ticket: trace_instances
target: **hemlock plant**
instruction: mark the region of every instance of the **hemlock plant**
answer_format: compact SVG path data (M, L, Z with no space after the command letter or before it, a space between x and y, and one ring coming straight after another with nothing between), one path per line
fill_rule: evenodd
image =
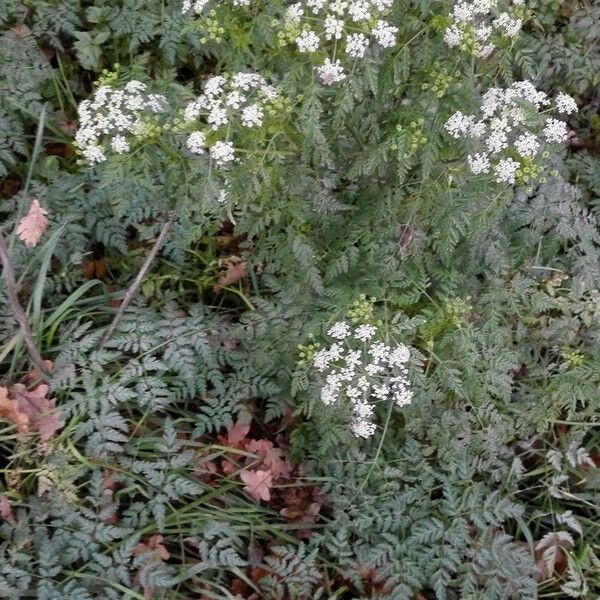
M0 419L3 456L0 501L0 597L49 599L206 598L482 599L590 598L600 593L598 447L597 433L600 324L599 291L597 68L600 62L598 10L588 3L397 0L251 0L247 1L9 0L0 7L0 178L3 287L0 291Z

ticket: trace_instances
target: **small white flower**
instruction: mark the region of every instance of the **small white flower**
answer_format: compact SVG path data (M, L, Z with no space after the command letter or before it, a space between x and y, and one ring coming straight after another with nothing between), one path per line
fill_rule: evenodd
M522 156L531 158L535 156L540 148L540 144L538 140L537 136L531 133L524 133L515 141L514 146L518 153Z
M545 92L537 90L533 84L529 81L526 80L513 83L510 87L505 90L505 101L510 102L515 96L523 99L532 104L539 109L540 107L548 104L548 98Z
M483 153L475 153L477 154L467 156L469 167L472 173L476 174L487 173L490 168L490 163L489 159L487 155Z
M247 127L253 127L262 125L263 119L263 111L261 107L255 104L243 108L242 112L241 117L242 124Z
M370 19L371 16L369 4L366 0L356 0L350 4L348 8L348 12L351 17L353 21L357 22Z
M396 42L396 36L398 32L398 28L383 20L378 20L372 33L378 44L385 48L389 48L394 46Z
M499 161L497 165L495 166L494 171L497 183L503 184L514 184L517 171L521 164L511 158L507 158Z
M377 328L368 324L364 324L357 327L354 334L355 339L362 341L366 341L372 338L377 332Z
M92 165L105 161L106 157L100 146L92 144L90 144L85 147L81 149L82 154L87 162Z
M348 6L348 2L345 0L335 0L330 3L329 10L338 15L341 16L344 14Z
M478 122L474 122L469 128L468 133L470 137L475 138L480 138L485 134L486 128L485 124L482 120Z
M485 142L489 152L495 154L500 152L508 147L508 141L507 134L505 129L493 129L488 137Z
M227 124L228 120L227 113L225 109L218 105L217 105L212 108L207 117L207 122L211 125L213 130L216 130L220 127Z
M323 8L326 2L326 0L306 0L306 3L309 8L316 14Z
M373 389L373 395L378 399L382 401L386 401L390 393L390 389L388 385L382 384L384 385L374 386Z
M210 157L216 162L218 166L224 165L234 160L235 159L233 146L231 142L216 141L210 149Z
M246 100L246 96L237 90L234 90L225 96L225 104L229 107L238 110Z
M205 151L205 135L201 132L197 131L190 134L187 139L186 144L190 151L196 154L203 154Z
M124 154L130 150L128 136L140 134L143 124L142 116L146 113L157 113L164 110L166 102L163 96L156 94L145 94L146 84L133 79L125 85L123 89L114 89L107 85L99 86L91 99L82 101L78 110L80 126L75 136L75 144L88 164L96 164L106 160L105 149L109 149L119 154Z
M457 139L462 137L467 133L474 122L474 117L463 114L461 111L458 111L452 115L445 124L444 127L452 137Z
M286 15L288 20L293 23L298 23L303 15L303 11L302 4L299 2L290 6L287 10Z
M341 322L337 322L327 331L327 335L336 339L342 340L350 336L351 332L349 325L346 322L342 321Z
M454 24L452 24L445 29L444 35L443 39L448 46L452 48L458 46L462 42L464 35L462 31Z
M347 35L346 41L346 53L350 56L354 58L363 58L368 47L369 43L368 39L365 35L361 33Z
M339 321L329 328L327 334L337 340L330 347L319 350L313 358L313 364L321 380L320 400L328 406L342 401L352 409L351 432L360 437L370 437L375 431L374 414L375 408L374 401L385 401L392 400L397 406L405 406L411 402L412 396L408 374L407 363L410 357L410 349L402 343L392 348L386 344L376 340L377 328L369 324L361 324L352 332L350 326L344 321Z
M393 0L371 0L371 4L375 7L376 10L380 12L384 12L389 10L392 8L393 4Z
M371 437L374 433L376 429L376 425L374 423L358 419L353 421L351 425L351 429L354 434L359 437L366 438L364 439Z
M316 68L318 75L324 85L331 85L343 81L346 77L343 67L341 65L339 59L332 63L329 58L326 58L322 66Z
M120 154L122 154L129 151L130 147L125 137L121 135L117 135L113 137L111 142L111 146L114 151Z
M460 1L454 7L452 12L452 16L456 23L468 23L473 20L474 12L472 4L468 2Z
M564 142L567 136L567 126L565 122L552 118L548 118L545 126L543 132L544 138L551 143L555 143Z
M328 41L333 39L338 40L342 38L343 30L344 26L344 22L332 15L328 15L325 20L324 24L325 30L325 36Z
M555 100L557 109L560 113L570 114L578 111L578 107L575 101L572 97L567 94L560 92L557 96Z
M408 348L403 344L399 344L393 349L388 358L388 364L391 366L400 366L406 363L410 358L410 352Z
M521 29L522 25L522 20L511 17L508 13L503 13L493 21L493 26L497 29L501 29L507 37L514 37L518 35Z
M295 40L299 51L302 53L312 53L316 51L319 47L319 38L315 32L308 30L303 30Z

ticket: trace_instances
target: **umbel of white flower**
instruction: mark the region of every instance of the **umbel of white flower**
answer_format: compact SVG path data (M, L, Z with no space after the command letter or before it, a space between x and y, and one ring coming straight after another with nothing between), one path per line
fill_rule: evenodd
M323 85L331 85L346 79L345 65L364 58L371 49L385 49L395 46L398 28L386 20L391 12L393 0L302 0L291 5L287 10L284 26L288 31L296 31L295 44L300 53L311 54L323 49L331 49L332 55L325 58L323 63L315 69Z
M478 174L493 173L495 180L501 184L514 184L519 173L525 181L527 172L536 173L543 168L539 158L546 145L561 143L567 139L567 126L565 122L555 118L546 116L541 112L554 108L558 113L571 114L578 110L577 105L573 98L561 92L554 98L554 106L545 92L537 90L530 81L519 81L506 88L492 88L483 95L480 108L477 114L467 115L459 111L453 114L445 124L445 129L455 139L468 139L474 151L466 157L471 173Z
M211 0L183 0L181 10L182 14L186 14L192 11L196 14L201 14L204 10L211 2ZM250 0L229 0L233 6L247 6L250 4Z
M238 73L213 76L205 82L202 94L186 106L184 112L184 121L197 128L188 135L186 145L193 154L208 154L219 167L235 160L234 143L229 138L236 127L249 128L260 127L263 123L265 109L278 95L274 87L268 84L263 77L255 73ZM207 142L210 136L211 142Z
M79 128L75 136L75 144L86 161L91 165L105 161L107 149L122 155L130 150L130 136L139 136L144 130L145 120L155 113L165 111L166 103L164 96L157 94L146 94L146 85L140 81L134 80L127 83L124 88L118 90L106 85L99 86L91 99L82 101L78 108Z
M329 346L318 351L313 358L313 366L319 374L322 383L320 397L323 404L349 403L352 412L351 431L358 437L368 438L375 432L374 411L376 402L390 401L401 407L411 403L413 394L409 382L407 364L410 358L410 351L404 344L388 345L380 340L378 328L368 324L363 324L353 328L345 321L335 323L326 333L331 340Z
M515 38L520 32L523 21L517 15L519 9L515 8L524 4L524 0L501 1L495 0L458 0L449 16L453 22L445 29L444 38L447 45L452 48L459 46L467 49L475 55L484 58L490 55L496 47L494 42L501 38Z

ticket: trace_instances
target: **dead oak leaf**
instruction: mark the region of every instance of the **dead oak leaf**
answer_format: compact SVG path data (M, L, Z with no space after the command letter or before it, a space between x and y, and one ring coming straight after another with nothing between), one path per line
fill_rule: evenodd
M37 431L42 441L46 441L52 437L56 431L64 425L55 409L55 400L48 397L49 387L42 383L29 391L23 384L18 383L11 386L9 391L10 397L0 398L0 415L15 424L19 430L24 433L33 429Z
M40 205L38 200L34 198L28 212L19 222L16 229L16 233L20 240L28 247L35 247L39 242L48 227L48 223L47 212Z
M218 436L220 442L223 444L233 448L241 448L244 444L246 440L246 437L250 429L250 423L244 423L238 419L227 431L227 436Z
M21 433L29 432L29 419L28 415L19 411L18 407L14 400L8 398L8 389L4 387L0 387L0 419L8 421L14 424Z
M266 468L271 472L273 479L277 479L281 477L288 477L290 473L290 464L282 456L283 452L280 448L276 448L269 440L249 440L246 445L246 450L260 457L262 463L261 466Z
M245 485L244 490L249 495L257 502L270 500L270 489L273 483L273 478L270 470L245 470L240 473L240 478Z

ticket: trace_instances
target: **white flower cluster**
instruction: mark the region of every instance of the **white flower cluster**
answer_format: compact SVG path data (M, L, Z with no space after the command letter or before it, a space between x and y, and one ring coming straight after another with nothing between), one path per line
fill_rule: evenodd
M145 113L158 113L164 111L166 104L164 96L157 94L146 94L146 84L133 79L125 85L124 89L118 90L106 85L98 87L92 98L81 102L78 108L79 128L75 136L75 144L87 162L91 165L105 161L107 148L120 154L128 152L130 148L128 135L140 135L144 126L143 118Z
M449 47L463 46L477 56L485 58L495 49L494 39L500 37L515 38L519 33L522 26L522 19L515 15L515 6L520 6L524 4L524 0L514 0L505 2L503 7L498 7L498 0L458 0L449 16L453 22L445 29L444 40Z
M540 114L540 110L547 107L551 108L551 102L546 93L537 90L530 81L519 81L506 88L492 88L484 94L478 115L466 115L459 111L452 115L445 124L446 131L454 138L468 138L476 145L478 151L468 155L467 159L471 172L475 174L493 172L497 183L514 184L518 173L527 162L531 171L544 143L563 143L567 136L567 126L565 122L551 117L545 117ZM563 93L559 93L554 102L556 110L560 113L570 114L578 110L574 99Z
M210 2L210 0L183 0L181 12L182 14L186 14L192 10L195 14L201 14L205 8ZM232 6L249 6L251 0L231 0Z
M357 436L367 438L375 433L376 426L373 421L375 401L393 401L400 407L411 403L413 395L408 378L407 364L410 358L410 350L403 344L391 346L379 341L377 328L371 325L365 324L352 328L347 322L336 322L326 333L333 341L329 347L319 350L313 358L313 365L324 381L321 391L321 400L326 406L341 402L350 402L352 409L351 431Z
M256 128L262 125L266 106L278 96L275 88L267 83L263 77L255 73L240 73L214 76L206 81L201 95L186 106L184 112L184 120L188 123L200 121L204 129L191 132L187 140L187 149L196 154L204 154L206 150L219 167L235 160L234 144L228 139L209 142L210 133L223 129L227 132L227 139L232 125L238 122L245 128Z
M293 31L299 31L295 37L295 44L301 53L311 54L327 46L333 48L334 56L325 58L322 65L316 68L322 82L327 86L345 79L346 74L340 58L345 57L354 60L364 58L369 48L374 44L381 48L392 48L396 43L397 28L386 20L392 8L393 0L302 0L288 7L286 15L286 27ZM335 52L342 48L341 57L336 57Z

